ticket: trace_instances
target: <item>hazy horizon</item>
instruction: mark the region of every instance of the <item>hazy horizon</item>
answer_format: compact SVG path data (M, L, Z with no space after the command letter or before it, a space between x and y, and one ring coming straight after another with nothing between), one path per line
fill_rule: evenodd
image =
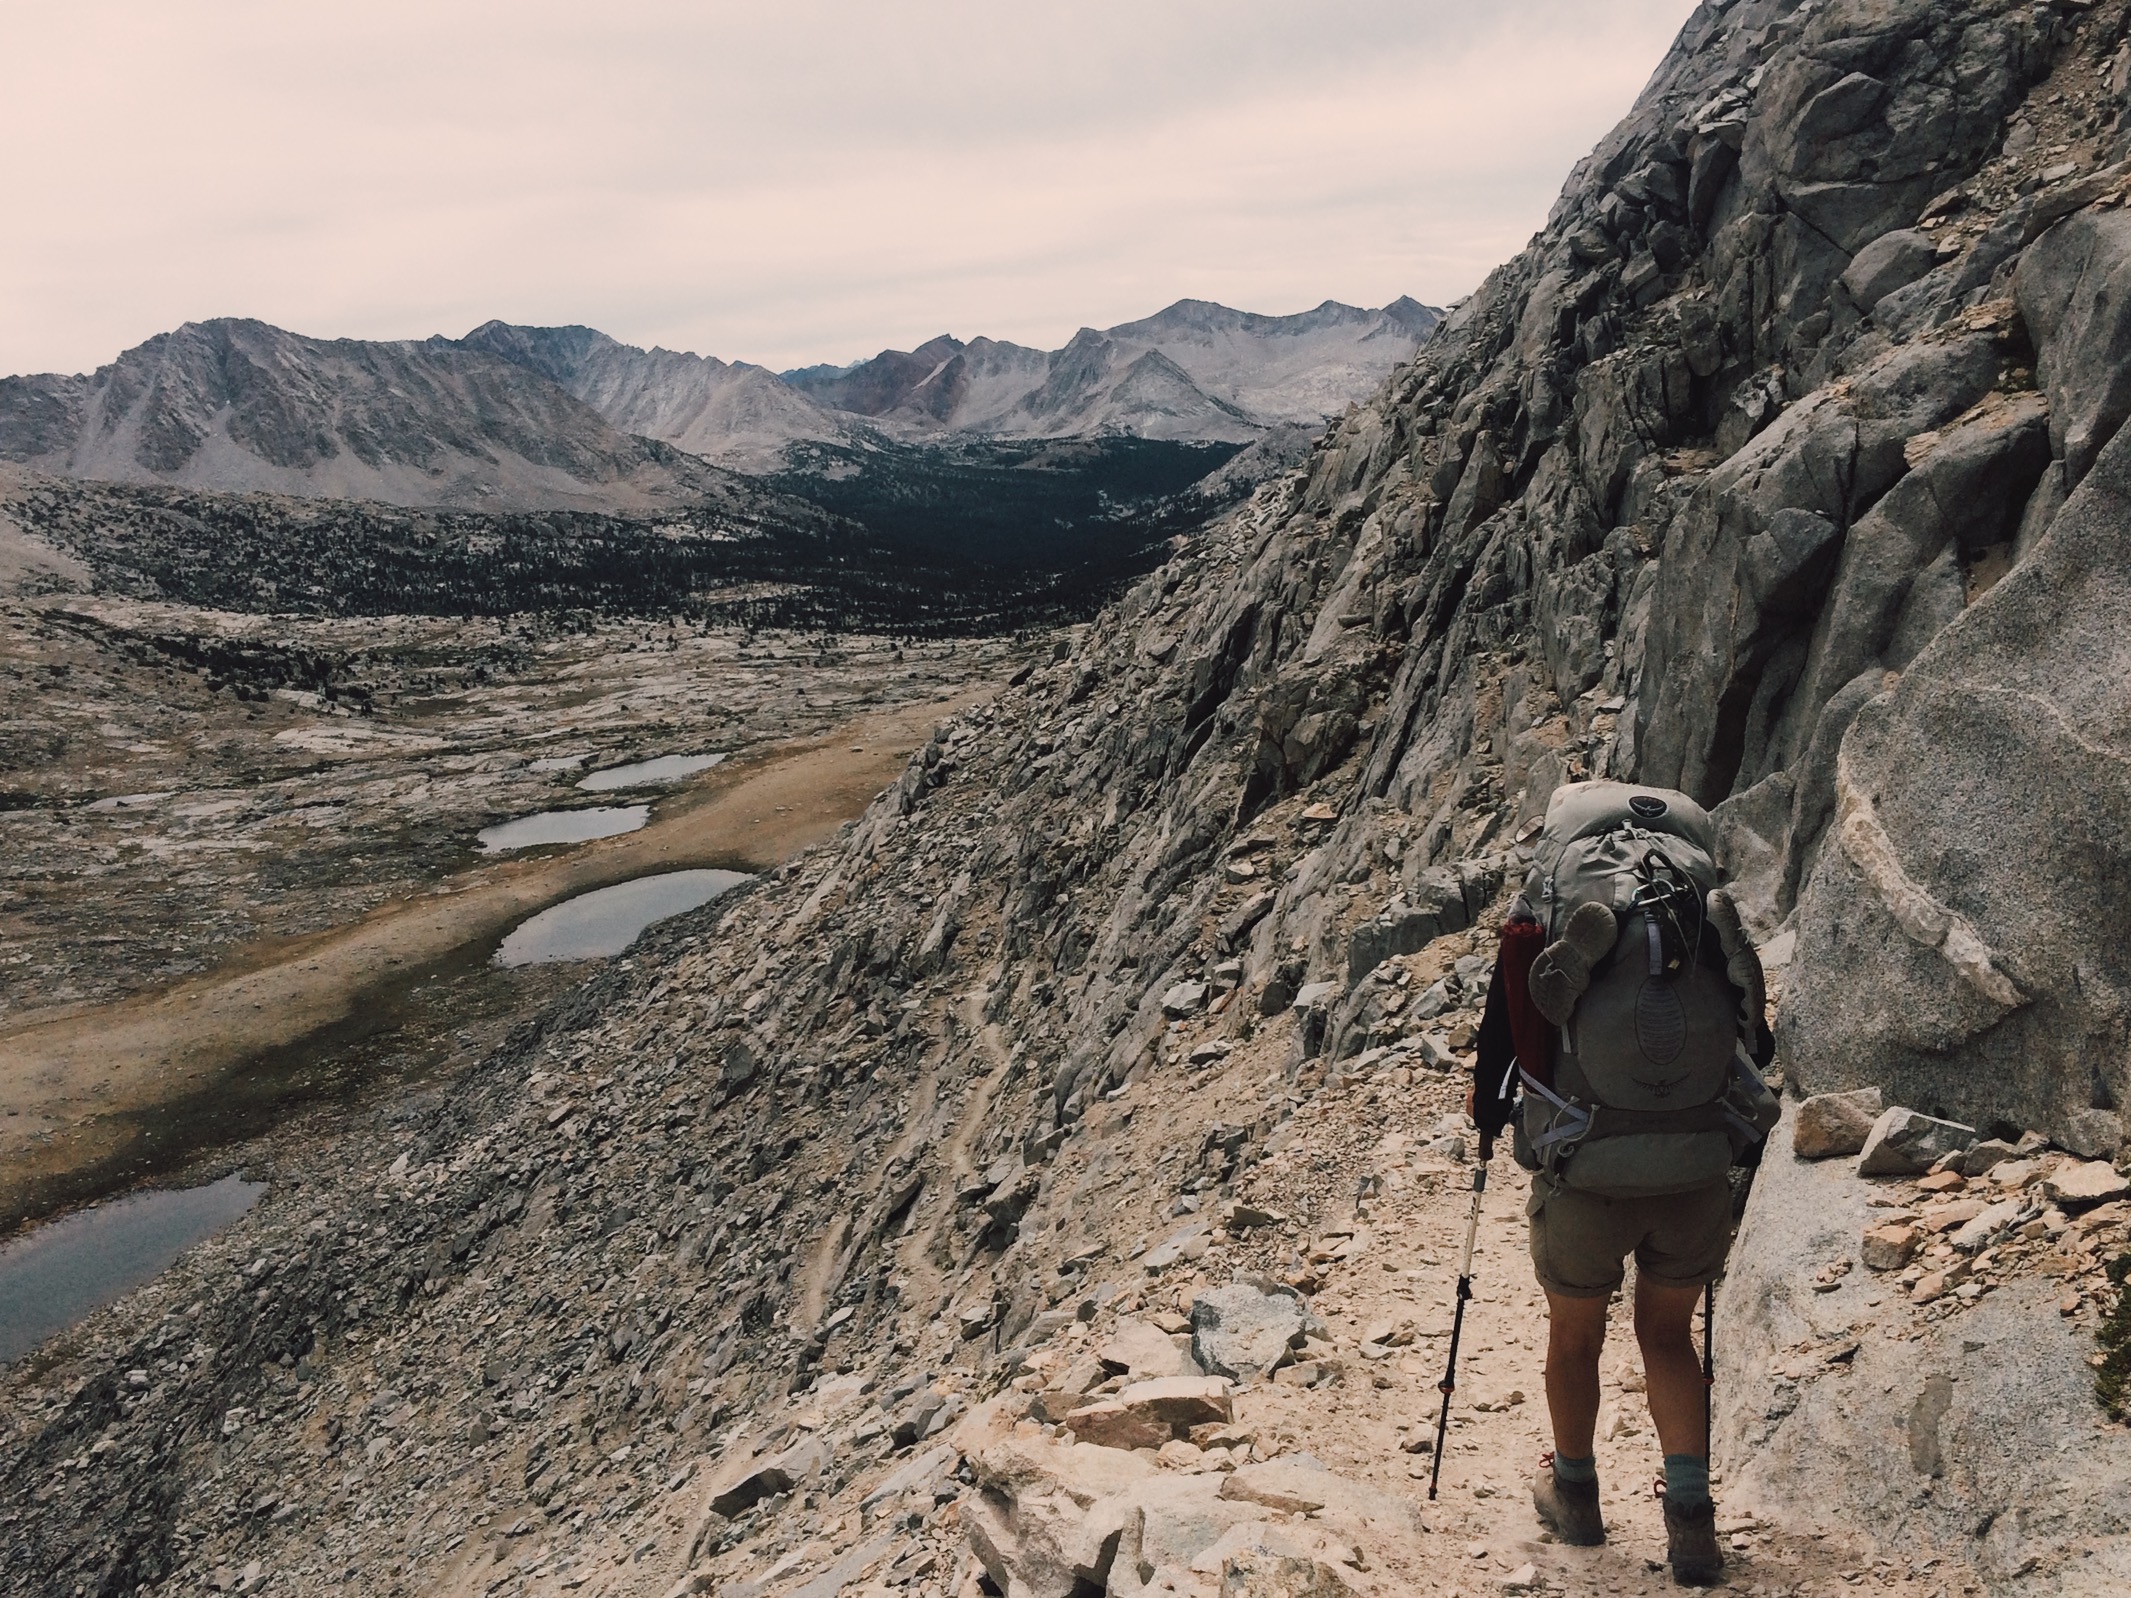
M786 369L849 362L950 332L1043 347L1195 297L1277 316L1332 300L1377 307L1404 294L1439 305L1463 296L1541 224L1569 168L1626 110L1692 7L1691 0L1510 0L1484 11L1439 0L1335 0L1304 15L1258 0L1129 6L1110 0L1027 14L947 0L885 8L802 0L777 9L627 0L593 14L548 0L379 1L296 13L258 0L207 0L187 8L89 0L0 16L0 128L19 155L6 187L18 244L0 259L0 372L85 371L182 322L242 315L318 337L457 337L485 320L594 326L620 339Z

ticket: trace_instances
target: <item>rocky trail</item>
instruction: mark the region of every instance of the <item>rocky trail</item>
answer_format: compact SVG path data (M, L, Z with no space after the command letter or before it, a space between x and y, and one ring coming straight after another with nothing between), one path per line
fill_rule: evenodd
M2131 877L2124 793L2130 346L2125 1L1732 0L1699 6L1630 114L1572 174L1546 227L1312 453L985 703L949 716L860 819L735 897L665 924L447 1085L322 1132L234 1151L269 1194L227 1234L8 1370L0 1395L0 1546L37 1598L193 1593L1005 1598L1659 1591L1654 1450L1624 1336L1609 1346L1599 1460L1617 1533L1595 1552L1539 1542L1524 1495L1545 1432L1518 1174L1498 1156L1442 1499L1421 1482L1470 1170L1458 1117L1496 925L1558 785L1605 775L1684 789L1712 810L1747 925L1773 978L1783 1120L1753 1176L1718 1309L1714 1460L1731 1590L2094 1598L2131 1588L2127 1144L2131 976L2116 929Z

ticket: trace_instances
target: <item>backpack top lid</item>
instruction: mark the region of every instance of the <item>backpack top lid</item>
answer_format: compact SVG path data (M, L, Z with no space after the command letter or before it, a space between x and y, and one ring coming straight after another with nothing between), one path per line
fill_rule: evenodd
M1717 855L1716 831L1707 812L1686 795L1674 790L1603 780L1593 780L1562 785L1550 796L1542 833L1549 844L1558 848L1580 838L1600 835L1626 823L1648 832L1675 835L1694 845L1713 861Z

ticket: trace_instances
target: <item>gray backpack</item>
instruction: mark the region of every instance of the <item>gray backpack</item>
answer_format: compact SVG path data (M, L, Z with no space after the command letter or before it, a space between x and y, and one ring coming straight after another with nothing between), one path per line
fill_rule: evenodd
M1519 1161L1567 1186L1611 1198L1690 1192L1722 1180L1736 1157L1761 1139L1775 1104L1743 1044L1750 1033L1707 913L1708 895L1725 881L1709 816L1683 793L1604 780L1565 785L1552 795L1524 892L1524 905L1554 941L1578 906L1595 901L1611 908L1619 931L1558 1034L1550 1084L1524 1072L1524 1107L1516 1145Z

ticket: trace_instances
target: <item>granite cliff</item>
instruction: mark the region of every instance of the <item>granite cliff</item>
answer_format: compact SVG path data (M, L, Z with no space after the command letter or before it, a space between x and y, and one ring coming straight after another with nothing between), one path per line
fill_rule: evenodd
M1481 1259L1478 1362L1440 1506L1423 1508L1411 1478L1440 1355L1464 1144L1453 1111L1497 916L1545 798L1561 780L1608 773L1684 787L1716 810L1774 986L1788 1094L1877 1089L1889 1115L1959 1120L1944 1161L1814 1163L1794 1105L1754 1185L1718 1320L1720 1497L1735 1582L1767 1590L2101 1594L2131 1583L2131 1438L2094 1403L2089 1365L2125 1236L2126 961L2109 912L2125 895L2127 368L2124 0L1734 0L1697 9L1633 109L1571 176L1546 226L1312 452L980 709L952 719L847 835L644 948L442 1095L333 1146L282 1153L258 1218L10 1384L0 1533L37 1593L233 1590L1301 1594L1641 1587L1651 1507L1617 1486L1615 1546L1593 1554L1535 1543L1517 1488L1537 1447L1535 1313L1512 1213L1495 1215ZM1632 1371L1610 1373L1600 1468L1617 1485L1652 1463Z

